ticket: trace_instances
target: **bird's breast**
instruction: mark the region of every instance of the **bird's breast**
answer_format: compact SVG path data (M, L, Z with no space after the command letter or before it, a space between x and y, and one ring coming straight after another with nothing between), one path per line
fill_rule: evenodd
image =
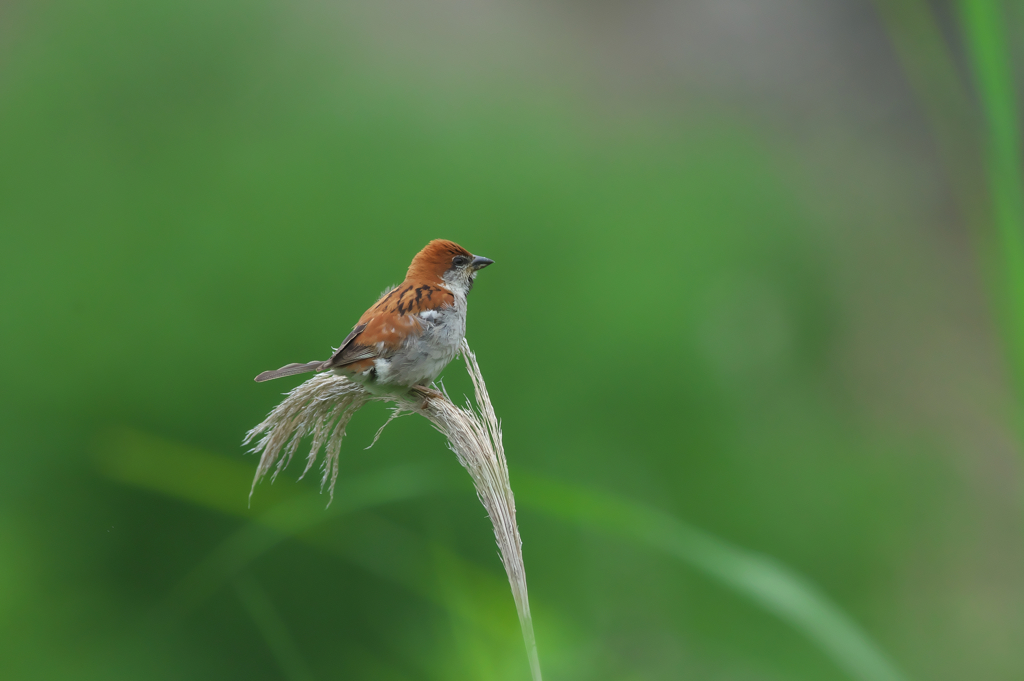
M465 333L466 318L465 307L456 305L442 308L421 311L418 315L422 329L421 333L408 337L401 351L390 358L389 374L392 381L405 385L428 384L434 381L445 367L456 356Z

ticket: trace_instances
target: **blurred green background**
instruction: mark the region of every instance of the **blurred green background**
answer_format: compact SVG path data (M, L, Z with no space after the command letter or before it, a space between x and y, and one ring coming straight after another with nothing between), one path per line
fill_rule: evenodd
M258 371L323 357L430 238L448 238L495 260L472 292L468 333L503 423L542 665L548 680L1024 679L1024 532L1014 399L989 293L981 115L958 7L946 3L783 0L671 2L347 2L54 0L0 5L0 453L0 676L6 679L528 679L512 601L483 509L445 442L418 416L394 422L371 451L364 450L388 412L373 404L355 416L342 452L338 497L329 511L297 463L245 503L255 464L239 441L299 379L254 385ZM610 528L623 505L577 509L565 488L652 510L800 579L811 595L843 615L886 669L852 668L824 640L857 640L804 627L699 563ZM470 391L458 361L443 376L453 396ZM1024 22L1013 2L1003 25L1015 50Z

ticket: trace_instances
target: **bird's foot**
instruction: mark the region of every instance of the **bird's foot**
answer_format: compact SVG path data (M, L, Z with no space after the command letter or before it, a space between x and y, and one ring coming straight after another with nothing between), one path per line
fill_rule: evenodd
M421 407L425 406L432 399L444 399L444 394L434 389L419 385L415 385L410 388L410 393L419 397L422 399Z

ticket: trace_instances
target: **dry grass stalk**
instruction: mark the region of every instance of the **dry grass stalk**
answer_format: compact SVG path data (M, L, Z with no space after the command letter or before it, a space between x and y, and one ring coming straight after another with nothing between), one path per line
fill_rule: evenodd
M369 401L396 402L390 421L404 413L417 413L425 417L447 438L449 446L472 478L478 497L491 519L501 556L516 604L533 679L540 681L541 675L528 598L520 535L516 523L515 504L502 443L500 423L494 412L475 355L463 339L461 351L474 386L475 406L467 400L466 408L456 406L447 395L416 400L374 395L344 377L328 373L319 374L293 389L265 420L247 433L244 444L256 441L252 451L261 455L250 495L259 481L274 467L273 479L288 465L303 438L312 434L312 441L303 476L311 469L321 448L325 449L321 490L328 485L331 500L338 472L338 458L346 427L356 411Z

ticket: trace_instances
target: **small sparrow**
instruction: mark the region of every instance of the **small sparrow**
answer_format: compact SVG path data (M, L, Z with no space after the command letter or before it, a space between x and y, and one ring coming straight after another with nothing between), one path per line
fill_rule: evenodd
M289 364L277 370L263 372L254 379L259 382L302 373L330 371L359 383L375 394L402 394L412 391L425 397L437 394L428 387L455 356L465 335L468 293L472 287L477 271L493 263L491 259L473 255L451 240L433 240L415 256L402 284L386 291L378 301L364 313L351 332L329 360Z

